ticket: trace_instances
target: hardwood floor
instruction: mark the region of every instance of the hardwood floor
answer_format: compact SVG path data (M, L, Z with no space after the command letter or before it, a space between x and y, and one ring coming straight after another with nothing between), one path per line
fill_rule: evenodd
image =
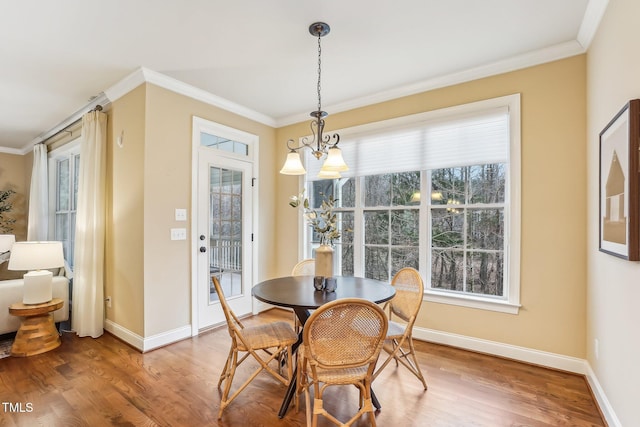
M286 388L266 374L260 374L225 411L221 420L216 420L220 397L217 382L229 349L229 337L225 327L142 355L108 333L96 340L65 333L60 347L47 353L26 358L5 358L0 361L0 426L196 426L209 425L232 426L305 426L304 404L298 413L293 405L282 420L277 415ZM376 415L378 426L605 426L584 377L434 344L417 342L418 358L429 387L425 392L420 382L405 369L389 365L374 383L374 389L383 407ZM356 388L342 387L328 392L327 409L345 421L357 410ZM290 312L271 310L244 322L251 324L274 320L291 320ZM238 379L247 377L254 366L248 360L237 372ZM368 425L365 416L356 425ZM321 426L332 425L321 418Z

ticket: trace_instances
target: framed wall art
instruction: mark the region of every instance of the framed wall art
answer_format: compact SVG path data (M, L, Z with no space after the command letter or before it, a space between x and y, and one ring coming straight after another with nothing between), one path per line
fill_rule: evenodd
M640 140L640 99L635 99L628 102L605 127L599 135L600 150L599 161L599 250L606 253L631 261L640 261Z

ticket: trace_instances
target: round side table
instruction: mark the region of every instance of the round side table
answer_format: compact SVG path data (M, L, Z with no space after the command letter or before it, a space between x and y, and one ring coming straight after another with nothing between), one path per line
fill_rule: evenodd
M47 352L60 346L61 341L51 313L63 307L64 301L59 298L55 298L48 302L40 304L32 304L14 303L9 306L9 313L15 316L19 316L24 318L18 331L11 349L11 356L24 357Z

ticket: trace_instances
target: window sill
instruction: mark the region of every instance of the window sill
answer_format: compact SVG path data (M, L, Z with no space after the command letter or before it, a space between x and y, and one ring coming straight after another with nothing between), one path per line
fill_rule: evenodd
M437 292L425 290L424 297L424 301L453 305L472 308L505 313L512 314L518 314L521 305L512 303L507 301L481 298L458 294L451 293Z

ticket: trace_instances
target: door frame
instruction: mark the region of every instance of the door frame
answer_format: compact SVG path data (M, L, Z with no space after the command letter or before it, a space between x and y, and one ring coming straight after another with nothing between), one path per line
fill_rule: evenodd
M252 240L251 251L251 274L246 277L249 288L255 287L258 264L258 229L259 223L258 219L259 181L257 177L259 173L259 136L193 115L192 120L191 210L190 222L191 256L191 336L198 336L200 328L198 314L199 307L198 302L198 251L199 246L198 233L198 179L200 136L201 132L225 137L248 144L248 156L241 156L236 154L220 151L220 156L242 160L251 163L252 200L251 225ZM252 313L257 314L256 302L252 300Z

